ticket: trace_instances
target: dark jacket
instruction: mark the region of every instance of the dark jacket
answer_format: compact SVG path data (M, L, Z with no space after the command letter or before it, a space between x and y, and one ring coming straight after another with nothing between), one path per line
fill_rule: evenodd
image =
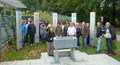
M114 28L111 24L109 28L108 28L112 37L112 41L113 40L117 41L116 32L114 29Z
M83 32L82 36L85 37L87 36L87 38L89 34L89 30L87 26L84 26L83 30L82 30Z
M65 26L64 29L63 33L64 32L63 34L66 36L67 36L67 32L68 28L69 27Z
M54 31L52 35L50 31L48 31L47 36L47 42L53 42L53 38L54 36L55 38L55 34ZM49 39L51 39L52 37L52 40Z
M80 27L76 28L76 31L77 37L80 37L81 33L80 31Z
M33 25L29 24L28 27L27 31L28 29L28 34L35 33L36 33L36 28L34 24Z
M105 31L103 27L101 26L102 27L97 27L97 28L96 36L99 37L103 35L101 34L105 34Z

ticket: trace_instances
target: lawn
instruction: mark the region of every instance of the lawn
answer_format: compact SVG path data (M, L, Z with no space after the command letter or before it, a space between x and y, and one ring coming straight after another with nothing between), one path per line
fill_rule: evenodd
M18 51L14 50L16 49L16 45L15 44L10 46L9 45L7 49L5 50L7 51L3 51L5 52L1 55L3 55L2 59L2 63L4 61L8 61L21 60L25 60L36 59L40 59L41 55L42 52L46 52L47 50L47 44L40 43L33 46L30 46L30 44L26 44L25 47ZM81 37L80 40L81 44L80 42L81 47L80 48L76 48L76 50L80 50L82 52L86 52L88 54L103 54L107 48L106 49L105 38L103 38L102 43L102 45L103 51L101 51L97 53L96 52L96 47L95 49L93 48L87 47L87 50L83 50L83 47L81 39L82 41ZM117 42L117 48L115 52L120 54L120 42ZM115 54L110 57L112 57L119 61L120 61L120 55L117 55ZM95 41L95 46L97 46L97 41Z

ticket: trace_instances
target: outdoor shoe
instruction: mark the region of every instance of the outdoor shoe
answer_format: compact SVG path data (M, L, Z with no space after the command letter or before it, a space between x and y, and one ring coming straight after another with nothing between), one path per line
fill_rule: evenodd
M98 51L95 52L98 53Z
M107 55L111 56L113 54L110 53Z
M31 45L32 47L32 44Z
M105 52L105 54L110 54L107 52Z

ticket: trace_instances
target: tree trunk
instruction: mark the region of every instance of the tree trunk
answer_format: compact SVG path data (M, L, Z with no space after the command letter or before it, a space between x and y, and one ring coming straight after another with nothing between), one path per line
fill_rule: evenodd
M115 25L115 21L116 11L115 5L116 7L116 2L113 2L113 6L112 17L112 25Z

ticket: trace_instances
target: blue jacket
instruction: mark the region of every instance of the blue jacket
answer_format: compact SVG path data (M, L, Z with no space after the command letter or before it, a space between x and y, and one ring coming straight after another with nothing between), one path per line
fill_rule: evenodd
M22 26L22 34L25 34L26 32L26 25L24 23Z
M68 28L69 27L65 26L64 29L63 33L64 32L63 34L66 36L67 36L67 32Z

